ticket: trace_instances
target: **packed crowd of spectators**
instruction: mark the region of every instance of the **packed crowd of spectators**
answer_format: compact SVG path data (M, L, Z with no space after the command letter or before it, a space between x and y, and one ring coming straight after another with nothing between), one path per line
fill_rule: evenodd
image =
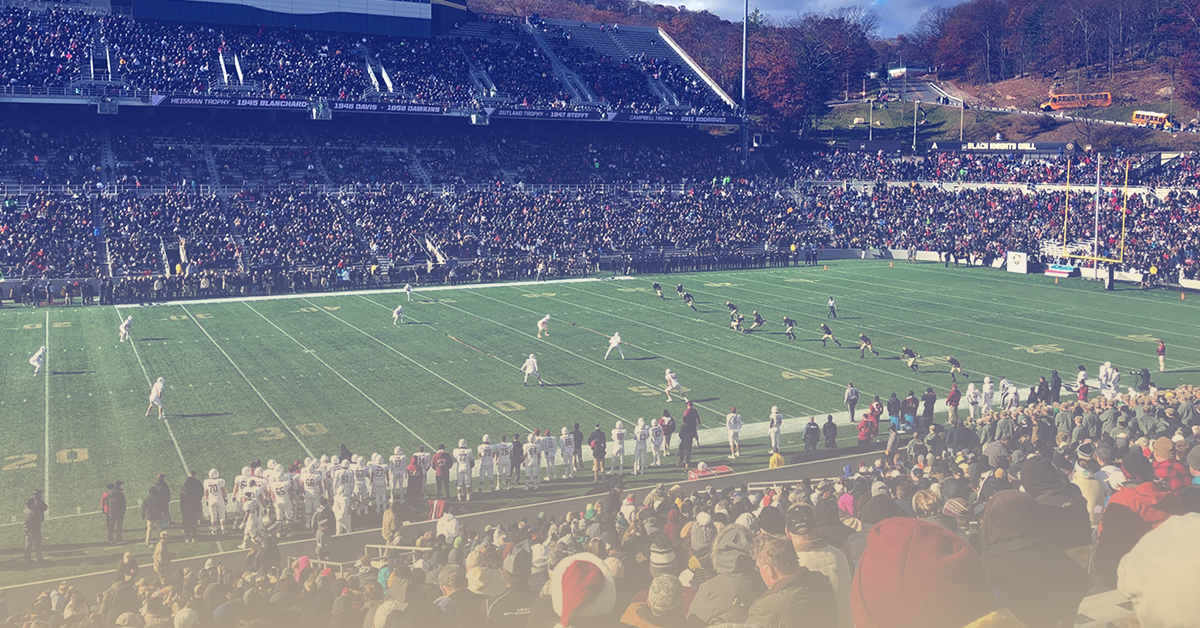
M522 37L515 40L493 40L473 38L462 38L461 44L469 59L480 66L490 77L496 89L494 96L508 97L520 105L541 108L563 108L569 103L570 95L554 73L550 60L529 36L521 32Z
M9 117L0 124L0 182L27 184L88 184L103 180L101 169L101 140L91 121L78 118L47 115Z
M242 561L207 560L202 566L178 568L173 549L180 533L146 528L153 562L142 566L130 552L119 558L109 588L86 592L65 581L24 608L10 608L9 625L31 622L80 628L263 625L345 628L421 625L559 628L752 626L1020 628L1074 624L1086 595L1113 586L1129 599L1130 626L1186 626L1200 613L1193 589L1200 584L1200 568L1192 562L1163 560L1186 549L1200 531L1200 392L1188 386L1160 392L1145 378L1124 393L1115 387L1092 399L1051 375L1024 397L1006 390L998 399L954 398L945 423L917 419L915 436L904 445L893 435L876 461L847 465L839 478L799 478L760 489L745 485L722 489L659 485L638 500L618 483L579 510L554 508L512 521L499 514L479 529L443 513L432 530L408 531L400 498L383 514L383 543L407 548L376 559L364 554L340 574L306 556L285 559L268 512ZM182 534L194 536L203 511L193 477L179 492L180 512L192 511ZM341 530L340 515L324 499L309 522L319 538ZM911 410L885 409L878 397L862 421L902 425ZM171 491L160 474L142 504L171 504ZM585 441L595 451L605 451L600 426ZM414 454L406 475L421 478L422 461ZM123 487L109 485L106 495L125 503ZM920 596L897 583L920 582ZM959 415L959 401L972 407Z
M456 40L439 38L426 40L410 39L373 40L374 62L386 69L396 91L388 94L380 76L380 96L389 100L455 107L462 107L475 104L478 95L469 77L468 62L459 48Z
M202 94L222 82L217 51L222 50L223 36L213 28L194 24L171 24L137 21L128 17L115 15L96 18L100 26L101 43L107 45L114 74L134 88L162 93Z
M67 9L52 8L40 13L24 7L6 6L0 14L0 35L7 48L0 63L0 78L7 87L63 87L80 77L91 57L90 42L96 25L94 17Z
M353 222L343 211L348 199L295 189L283 191L244 192L229 201L230 210L245 241L245 265L250 267L275 266L290 268L309 266L333 267L341 271L370 261L364 246L355 231Z
M6 277L19 278L44 276L63 277L82 277L95 276L100 270L92 199L87 197L36 193L20 199L6 198L0 208L0 270Z
M579 74L597 96L613 110L647 113L657 111L664 103L664 99L650 88L647 77L632 59L617 59L589 48L563 45L556 48L556 53L567 66Z

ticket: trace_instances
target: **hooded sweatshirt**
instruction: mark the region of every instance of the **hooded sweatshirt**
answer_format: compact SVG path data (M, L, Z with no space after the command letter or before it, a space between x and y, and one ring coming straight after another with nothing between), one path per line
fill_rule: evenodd
M716 576L700 585L688 614L699 618L706 625L725 622L742 623L746 620L750 606L767 589L760 576L751 552L754 538L749 529L736 524L725 527L718 535L713 544L713 564Z

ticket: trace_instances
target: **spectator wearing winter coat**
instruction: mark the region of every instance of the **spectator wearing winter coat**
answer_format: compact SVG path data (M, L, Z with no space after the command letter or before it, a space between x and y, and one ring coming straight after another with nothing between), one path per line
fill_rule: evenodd
M1193 560L1169 560L1164 565L1164 557L1176 556L1182 548L1194 546L1200 532L1200 514L1192 513L1170 518L1154 530L1144 535L1136 545L1120 562L1118 570L1118 588L1132 603L1137 625L1147 628L1195 625L1196 618L1200 616L1200 597L1194 594L1200 586L1200 562Z
M1072 626L1077 615L1079 605L1092 587L1092 579L1078 563L1047 542L1041 531L1042 506L1029 494L1013 490L1001 491L990 500L984 513L981 536L984 548L982 559L987 572L991 588L1002 605L1007 608L1020 620L1030 626Z
M852 573L847 559L843 552L827 543L820 535L820 527L817 522L814 508L807 504L796 504L791 506L786 514L786 536L791 542L801 567L822 574L828 578L835 594L838 612L838 628L851 628L850 597L851 577Z
M1096 570L1102 577L1111 578L1116 575L1118 565L1123 557L1150 531L1158 527L1172 516L1183 514L1182 503L1177 494L1168 491L1155 480L1153 466L1139 451L1133 450L1122 459L1122 471L1129 480L1124 487L1111 497L1102 516L1099 528L1094 561Z
M682 609L683 601L683 588L677 576L665 574L655 577L649 588L646 602L633 602L625 610L621 617L621 625L637 628L700 628L706 625L693 618L685 616Z
M1086 501L1077 487L1070 483L1048 458L1041 456L1035 456L1021 464L1019 479L1026 493L1034 497L1041 507L1045 538L1055 547L1062 550L1091 545L1091 526Z
M839 624L837 607L833 590L829 580L822 574L808 570L800 565L794 549L788 539L775 535L763 534L756 539L753 552L760 574L768 588L751 606L746 623L759 625L763 628L836 628Z
M754 537L750 530L737 524L724 527L717 536L713 546L713 564L716 575L699 586L690 609L690 616L701 621L706 625L725 622L742 624L747 618L750 606L766 589L752 555Z

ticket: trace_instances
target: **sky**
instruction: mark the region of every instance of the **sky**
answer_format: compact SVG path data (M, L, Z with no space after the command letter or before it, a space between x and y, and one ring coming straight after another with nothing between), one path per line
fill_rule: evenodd
M958 3L962 0L799 0L750 0L750 10L757 8L774 18L789 18L809 12L822 12L848 6L865 6L874 10L879 17L879 36L887 38L910 31L926 9L936 6L950 6ZM707 10L730 21L741 22L745 0L693 0L685 3L689 10Z

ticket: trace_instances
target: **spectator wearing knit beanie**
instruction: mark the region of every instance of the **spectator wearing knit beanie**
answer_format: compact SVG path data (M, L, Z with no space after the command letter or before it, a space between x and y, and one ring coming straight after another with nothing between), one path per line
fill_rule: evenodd
M621 624L638 628L680 628L702 626L697 622L688 620L683 613L683 588L678 578L672 575L659 575L652 581L646 602L633 602L626 609L621 618Z
M605 563L589 553L580 553L564 558L552 571L550 585L550 597L536 599L533 604L528 625L532 628L612 628L616 622L613 613L616 600L616 586L614 577Z
M854 577L851 592L851 604L854 626L861 628L1025 628L1022 624L1006 609L996 610L985 568L980 558L960 537L932 523L906 518L890 518L874 526L868 533L868 542ZM914 596L905 583L920 583L922 594Z
M714 543L713 558L715 577L699 585L689 615L700 620L706 625L722 622L740 623L746 620L750 606L766 589L752 555L754 536L750 530L737 524L723 527Z
M698 587L715 576L712 558L712 546L716 536L716 527L709 513L700 512L691 526L689 543L692 551L686 566L693 572L692 587Z

